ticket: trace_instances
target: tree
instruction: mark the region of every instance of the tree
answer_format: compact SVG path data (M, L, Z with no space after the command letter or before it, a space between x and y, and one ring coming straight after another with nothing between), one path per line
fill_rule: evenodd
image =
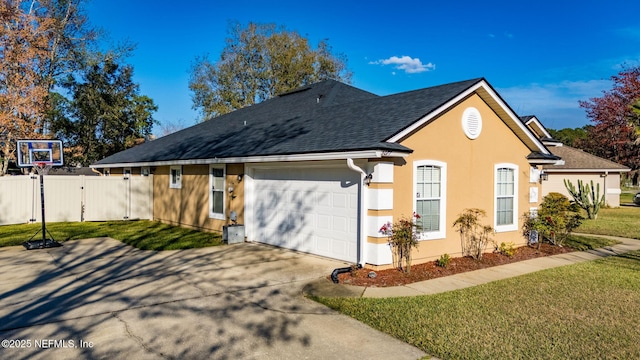
M580 106L586 110L588 117L595 125L588 129L589 136L585 139L578 142L579 147L593 154L622 164L634 169L640 168L640 150L639 143L640 115L634 105L638 105L640 98L640 66L624 68L621 72L611 78L613 85L611 90L603 91L603 97L593 98L588 101L581 101Z
M561 142L565 145L575 147L578 142L584 140L588 137L588 126L585 126L581 128L565 128L560 130L548 129L549 133L551 134L552 138Z
M126 149L135 145L149 135L155 121L152 115L158 109L151 98L139 94L139 86L132 81L133 70L131 66L119 63L116 59L107 55L100 61L88 67L79 80L69 76L67 86L72 94L72 100L66 100L57 95L55 99L57 107L52 113L54 128L59 137L64 139L67 147L65 154L67 161L75 165L87 165L102 158Z
M38 17L32 3L21 1L0 1L0 146L0 151L2 155L0 161L0 175L4 175L7 171L9 163L15 156L16 139L32 137L38 127L42 123L46 109L47 86L42 82L41 73L41 67L47 56L46 49L51 37L52 22Z
M350 82L351 73L346 67L346 59L342 54L334 55L326 40L320 41L317 48L313 49L306 38L294 31L290 31L272 24L263 24L249 23L245 29L239 23L230 24L229 36L219 60L213 63L208 60L206 56L197 58L192 66L189 87L192 92L193 108L201 113L202 119L206 120L262 101L304 85L328 79L334 79L345 82Z
M15 140L19 138L38 138L50 136L50 115L57 99L51 99L50 92L64 75L74 72L87 57L88 49L95 45L96 32L89 27L86 16L82 12L82 0L1 0L0 5L0 83L0 154L0 175L5 175L10 160L15 159Z

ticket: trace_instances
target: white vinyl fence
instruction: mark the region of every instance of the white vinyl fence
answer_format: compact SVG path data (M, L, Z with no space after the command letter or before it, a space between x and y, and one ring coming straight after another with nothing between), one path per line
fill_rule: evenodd
M45 204L45 222L80 221L99 221L133 219L153 219L153 176L138 176L126 178L122 177L45 175L44 180ZM8 176L0 177L0 225L28 223L41 221L41 204L39 176L26 176Z

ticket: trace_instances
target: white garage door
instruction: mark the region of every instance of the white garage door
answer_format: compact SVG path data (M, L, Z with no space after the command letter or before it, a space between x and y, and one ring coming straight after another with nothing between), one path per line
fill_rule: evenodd
M256 169L254 173L254 221L256 241L351 262L357 262L358 212L358 192L359 174L347 169L325 168L281 168L277 169Z

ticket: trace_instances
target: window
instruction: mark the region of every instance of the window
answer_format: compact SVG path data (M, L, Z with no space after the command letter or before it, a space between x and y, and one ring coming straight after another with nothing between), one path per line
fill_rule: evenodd
M131 176L131 172L132 174L131 168L124 168L123 172L123 176L125 179L129 179Z
M439 239L445 237L446 179L446 163L435 161L416 161L414 165L414 212L422 217L418 221L420 234L419 239Z
M151 171L150 172L150 167L142 167L141 170L141 175L144 176L149 176Z
M225 166L213 165L210 168L210 187L211 189L209 203L209 216L212 218L221 219L225 219L225 211L224 207L225 199Z
M517 230L517 211L518 207L517 200L518 177L517 179L518 167L512 164L499 164L495 166L495 202L494 206L495 210L495 229L497 232L504 231L513 231Z
M180 166L171 166L170 171L170 188L174 188L178 189L182 187L181 185L182 181L182 167Z

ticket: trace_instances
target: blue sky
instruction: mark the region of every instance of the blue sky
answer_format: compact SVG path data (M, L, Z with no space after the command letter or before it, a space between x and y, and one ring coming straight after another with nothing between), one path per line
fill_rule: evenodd
M128 61L135 68L134 81L140 84L141 93L151 97L160 108L154 117L165 127L186 127L196 123L197 113L191 109L191 94L188 88L189 68L196 57L207 54L211 60L217 60L225 42L229 21L275 23L306 36L315 46L320 39L327 39L335 52L345 54L353 74L352 85L379 95L385 95L483 76L519 115L535 115L549 128L581 127L589 122L577 101L601 96L602 92L611 88L610 77L619 72L624 64L635 66L640 64L640 24L635 1L549 0L527 1L406 1L400 2L331 0L315 1L242 1L91 0L87 8L91 24L104 29L112 41L128 40L138 46Z

